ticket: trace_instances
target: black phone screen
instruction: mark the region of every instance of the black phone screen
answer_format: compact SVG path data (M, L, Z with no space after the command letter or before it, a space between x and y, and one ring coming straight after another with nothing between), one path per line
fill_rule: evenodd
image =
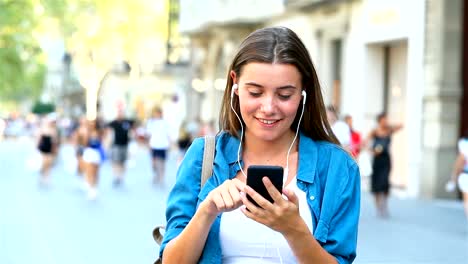
M280 166L256 165L253 165L248 167L247 172L247 185L249 186L266 199L272 203L273 203L273 199L269 194L262 180L263 177L268 177L270 180L280 193L282 193L283 179L283 168ZM259 206L248 194L247 197L251 202L257 206Z

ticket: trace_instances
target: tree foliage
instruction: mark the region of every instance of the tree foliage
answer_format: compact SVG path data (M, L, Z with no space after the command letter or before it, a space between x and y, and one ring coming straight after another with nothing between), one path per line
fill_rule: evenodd
M159 60L163 61L165 53L165 41L167 37L167 0L135 0L131 1L123 0L0 0L0 102L15 100L18 101L28 99L34 101L40 95L44 81L46 59L39 45L39 39L51 29L51 24L55 27L61 38L65 41L67 50L71 52L76 69L85 68L92 68L105 73L119 60L128 62L132 68L139 69L146 63L153 65Z
M18 100L38 95L43 81L44 67L39 46L33 37L32 31L37 21L34 10L35 5L33 0L0 0L0 96L0 100Z

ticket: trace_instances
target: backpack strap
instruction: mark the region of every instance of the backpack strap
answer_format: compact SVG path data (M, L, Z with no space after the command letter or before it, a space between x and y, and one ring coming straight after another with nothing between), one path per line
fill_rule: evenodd
M202 188L208 179L211 177L213 168L213 164L215 152L215 136L205 136L203 159L201 176L201 180L200 187Z
M213 164L215 153L215 136L205 136L203 159L201 177L200 189L203 187L207 180L211 177L213 168ZM163 238L162 230L165 230L165 226L161 225L154 228L153 233L153 237L157 244L161 245Z

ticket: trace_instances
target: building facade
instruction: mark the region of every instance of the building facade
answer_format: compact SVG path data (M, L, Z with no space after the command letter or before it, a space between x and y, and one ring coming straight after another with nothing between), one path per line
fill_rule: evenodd
M365 137L376 124L375 117L382 112L387 112L391 123L402 123L405 128L393 135L392 142L393 165L391 177L392 185L412 197L446 197L451 195L444 191L444 184L450 177L456 153L456 143L462 129L467 127L467 83L466 49L466 0L441 1L437 0L390 1L368 0L357 1L345 0L325 1L298 1L258 2L256 7L251 6L251 1L236 1L236 6L231 6L229 1L181 1L181 21L184 16L190 26L182 29L200 45L193 47L193 62L191 79L194 90L202 93L201 99L190 106L204 118L216 119L229 64L239 43L248 33L257 28L279 25L291 28L300 36L309 50L319 75L326 104L331 104L338 108L342 114L352 114L355 126ZM201 15L209 5L214 9L209 14L226 14L214 17ZM261 10L268 15L258 17L248 10ZM186 13L197 14L194 19Z

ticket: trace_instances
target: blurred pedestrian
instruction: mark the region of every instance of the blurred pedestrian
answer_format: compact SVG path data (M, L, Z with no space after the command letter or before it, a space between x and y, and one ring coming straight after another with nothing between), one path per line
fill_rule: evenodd
M216 135L215 122L214 120L212 120L204 122L200 130L200 136L212 136Z
M148 137L144 124L142 124L142 122L138 120L136 120L134 125L135 129L135 135L137 143L141 145L147 145L148 143Z
M202 122L200 117L196 117L195 119L191 119L187 124L187 130L190 134L192 139L194 139L197 137L201 136L201 126Z
M102 127L99 125L97 120L88 121L88 130L89 136L88 141L83 153L83 158L85 170L84 169L88 192L88 199L95 200L97 196L97 187L99 176L99 169L100 165L105 159L105 154L104 149L102 145Z
M77 167L76 171L77 175L81 177L84 172L84 166L85 168L84 162L82 157L83 157L84 150L88 144L89 136L88 122L86 118L82 116L79 120L79 123L75 130L74 130L72 138L75 146L77 162Z
M448 191L454 190L456 185L457 185L462 194L465 211L466 216L468 221L468 128L459 140L458 143L458 154L454 164L454 167L451 180L446 187Z
M178 147L179 151L178 160L177 159L178 165L180 162L183 158L187 150L191 144L193 139L188 131L187 132L186 122L182 122L181 126L180 127L179 134L177 142Z
M57 131L55 125L54 120L47 118L43 119L41 127L40 126L39 137L37 147L41 154L42 158L42 162L40 170L40 181L39 181L41 185L48 185L49 179L50 170L52 166L54 159L57 142L58 141L57 136Z
M351 153L354 158L358 158L359 153L360 153L362 141L360 133L354 129L353 124L353 120L352 116L348 114L349 115L346 115L344 119L350 130L351 136L349 145L349 149Z
M388 199L390 188L389 176L391 171L391 157L390 153L391 137L396 131L400 130L403 126L400 124L393 125L389 124L386 113L384 112L377 116L377 127L371 130L365 142L365 145L371 144L371 152L373 156L371 180L371 192L373 193L378 216L385 218L389 217L388 204Z
M327 118L333 132L336 137L342 146L344 148L348 150L349 150L349 147L351 139L351 133L350 128L344 121L340 120L337 111L333 106L329 105L326 110L327 114Z
M111 157L114 176L113 184L115 188L116 187L122 184L123 179L125 171L125 163L128 157L128 147L130 140L130 134L133 129L134 124L134 120L128 119L125 118L123 109L118 109L118 111L116 119L110 122L108 126L112 135Z
M152 113L152 117L147 121L146 130L149 136L149 146L151 150L152 163L153 173L153 184L164 184L165 168L165 164L168 150L171 144L171 140L169 126L167 122L163 119L162 110L160 107L155 107Z

